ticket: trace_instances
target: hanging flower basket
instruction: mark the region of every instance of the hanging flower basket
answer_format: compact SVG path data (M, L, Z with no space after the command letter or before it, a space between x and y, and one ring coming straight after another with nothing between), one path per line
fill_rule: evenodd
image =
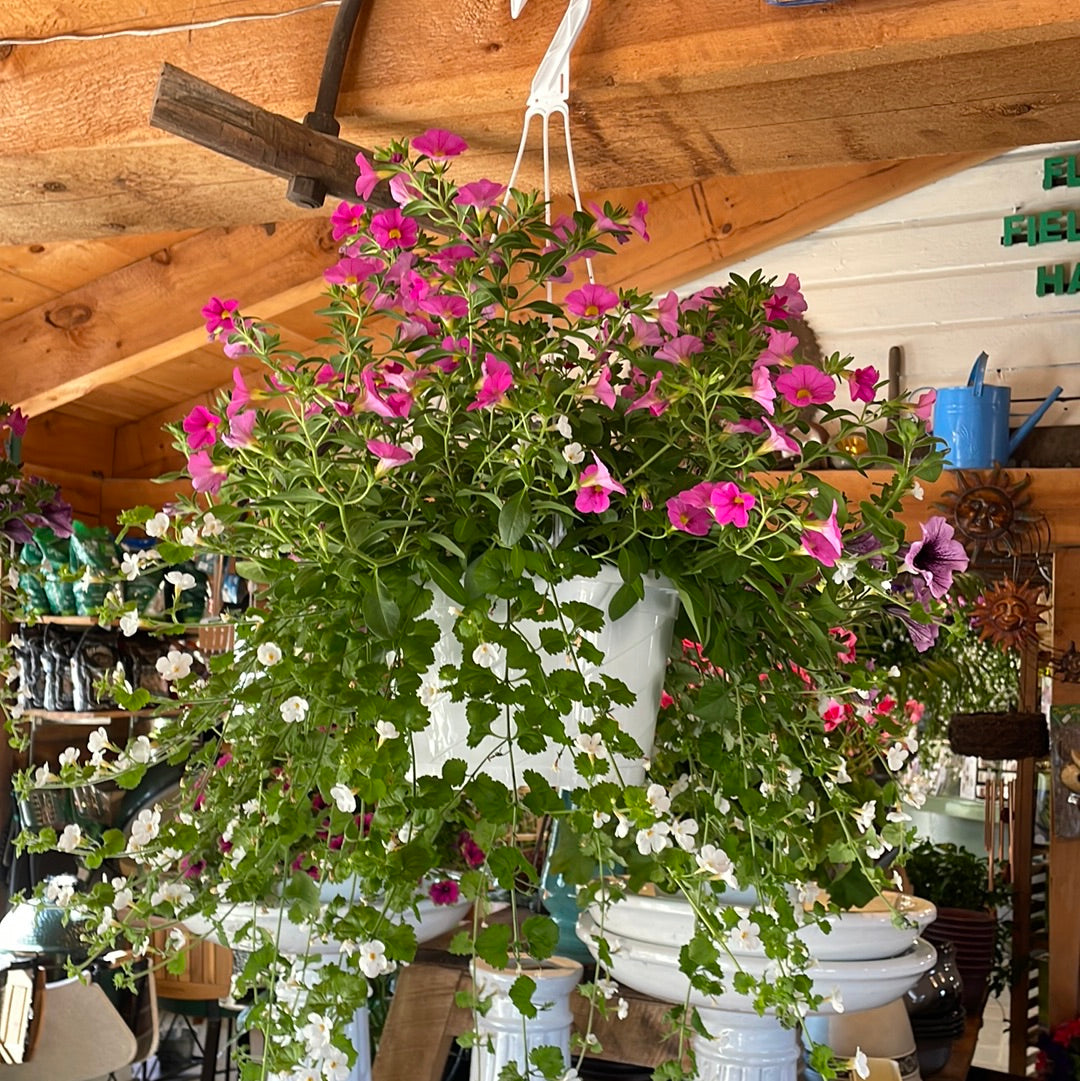
M1008 712L998 713L957 714L953 716L948 729L949 744L954 753L990 760L1006 760L1043 757L1049 753L1049 734L1045 717L1039 713Z

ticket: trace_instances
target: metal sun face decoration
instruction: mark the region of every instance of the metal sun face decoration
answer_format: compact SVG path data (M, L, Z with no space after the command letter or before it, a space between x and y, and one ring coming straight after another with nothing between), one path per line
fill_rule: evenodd
M1044 624L1043 615L1050 606L1040 603L1041 589L1028 582L1018 584L1008 576L1001 581L987 587L975 604L972 614L972 625L979 631L980 639L994 644L1003 650L1016 649L1038 642L1040 627Z
M1031 483L1030 474L1015 482L1010 474L997 467L989 474L960 470L956 470L957 488L944 494L937 506L944 511L975 564L983 552L992 557L1012 557L1044 551L1049 546L1049 531L1044 516L1031 509L1032 500L1028 489Z

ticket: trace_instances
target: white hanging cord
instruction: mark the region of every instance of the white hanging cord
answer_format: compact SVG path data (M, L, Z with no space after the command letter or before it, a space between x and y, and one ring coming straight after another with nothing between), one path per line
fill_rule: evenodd
M567 10L534 76L526 107L520 143L507 188L506 200L520 170L532 117L537 116L542 123L543 175L546 223L550 226L551 175L548 121L553 114L561 114L569 175L576 210L581 211L582 206L573 153L568 110L570 53L589 15L592 0L569 0ZM528 0L510 0L511 16L517 19ZM591 258L585 258L589 283L595 282ZM546 287L548 299L552 297L552 288L549 282Z
M187 32L214 28L239 23L277 20L327 7L339 7L342 0L317 0L306 5L279 12L255 13L221 17L216 19L153 27L134 27L108 31L58 34L37 38L0 38L0 46L18 46L41 45L62 42L96 41L122 37L146 38L181 32Z

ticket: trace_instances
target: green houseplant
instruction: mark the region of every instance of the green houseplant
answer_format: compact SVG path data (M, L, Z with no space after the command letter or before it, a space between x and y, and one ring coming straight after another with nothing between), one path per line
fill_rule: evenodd
M350 1053L342 1028L375 981L414 954L415 933L402 917L418 900L475 902L473 926L453 946L499 968L553 950L552 922L519 908L536 875L515 841L526 815L555 814L575 839L566 872L573 882L627 867L632 887L646 882L694 894L708 928L693 964L706 987L721 977L715 959L725 936L710 902L733 882L755 887L765 904L754 917L769 956L795 956L793 883L831 885L834 905L863 901L891 880L875 863L884 848L904 845L903 791L894 776L911 749L878 687L855 647L861 625L887 608L923 643L931 638L952 573L967 561L939 519L910 547L894 514L916 477L933 478L941 464L915 404L877 399L877 372L834 354L820 366L801 363L786 324L806 308L794 276L778 286L757 274L680 300L579 282L558 302L549 287L583 271L586 257L644 230L643 213L609 206L547 224L542 201L485 180L456 187L447 170L463 141L437 130L358 162L360 200L388 177L400 210L343 204L333 217L343 256L327 271L326 334L318 357L285 350L274 328L243 315L236 300L213 298L204 312L211 335L265 363L262 380L237 379L229 399L193 410L179 430L197 497L166 514L138 508L124 518L159 537L158 557L177 564L200 550L236 555L240 572L260 585L258 605L237 623L238 649L201 666L188 650L165 651L158 666L184 707L136 749L97 743L90 763L68 757L58 774L23 778L21 785L82 783L108 777L133 786L153 759L186 763L186 802L174 819L147 810L129 836L39 833L23 843L76 852L91 869L124 855L135 873L105 875L77 901L96 913L99 950L124 940L149 950L149 928L277 897L281 915L341 949L328 964L287 956L273 932L252 953L238 984L259 994L250 1022L276 1036L245 1077L328 1077ZM604 669L595 636L604 623L632 611L658 579L681 600L680 633L697 642L714 671L703 681L680 661L677 716L662 724L655 765L618 722L634 695ZM894 477L855 509L820 474L855 430L870 443L859 464L890 466ZM421 773L417 751L447 702L464 718L472 759L457 756ZM785 980L749 982L760 1003L797 1024L811 986L797 971ZM563 584L603 570L618 583L604 609L560 594ZM559 754L574 765L570 806L535 762ZM485 920L493 885L510 898L510 923ZM558 1078L566 1063L540 1051L523 1070ZM511 994L526 1014L533 982L523 969ZM102 612L135 628L139 612L124 601ZM610 1009L603 979L589 989L598 1010ZM872 424L891 420L898 458ZM626 784L623 762L657 773ZM145 707L147 696L117 688L123 702ZM845 382L858 412L835 402ZM327 900L323 886L345 892L346 904Z

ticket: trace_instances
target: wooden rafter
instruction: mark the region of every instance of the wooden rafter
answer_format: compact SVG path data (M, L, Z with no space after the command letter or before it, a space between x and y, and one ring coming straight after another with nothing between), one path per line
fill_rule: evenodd
M1019 145L1071 138L1080 127L1080 71L1075 63L1080 14L1055 0L1003 4L995 0L938 0L933 4L878 0L788 10L737 0L672 0L664 6L629 0L597 10L576 47L572 106L579 171L587 189L602 190L634 183L679 183L713 177L959 152L986 153ZM334 10L320 9L287 19L232 24L185 34L16 46L0 59L5 105L0 118L0 242L257 221L287 216L282 183L147 130L146 114L162 59L276 112L298 119L311 105ZM373 5L345 79L339 110L344 140L364 146L438 125L460 130L474 148L461 165L462 178L507 176L529 81L562 10L559 0L536 0L516 24L501 3L454 9L421 0L408 21L390 5ZM87 0L53 19L58 30L139 20L131 3L116 17L104 0ZM166 0L154 9L160 23L184 23L217 14L218 0ZM536 183L536 154L526 162L525 185ZM29 26L31 0L17 0ZM289 63L265 63L267 56L289 56Z

